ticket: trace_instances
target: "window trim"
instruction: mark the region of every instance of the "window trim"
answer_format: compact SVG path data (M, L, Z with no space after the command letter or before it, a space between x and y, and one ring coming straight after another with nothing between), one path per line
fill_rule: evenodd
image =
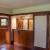
M6 19L8 22L9 23L9 18L4 17L0 17L0 28L8 28L9 24L5 25L7 26L1 26L1 19Z

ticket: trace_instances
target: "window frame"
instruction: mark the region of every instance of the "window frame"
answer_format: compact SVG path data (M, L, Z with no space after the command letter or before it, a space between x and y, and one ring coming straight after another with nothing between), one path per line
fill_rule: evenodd
M7 24L6 26L2 26L1 23L1 19L6 19L8 23L9 23L9 19L5 17L0 17L0 28L8 28L9 24Z

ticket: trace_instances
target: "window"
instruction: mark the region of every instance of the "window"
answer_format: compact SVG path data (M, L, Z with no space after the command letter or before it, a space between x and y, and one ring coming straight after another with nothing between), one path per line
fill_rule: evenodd
M7 26L7 23L8 25L7 19L1 19L1 26Z
M8 28L8 27L9 23L8 25L9 21L9 18L4 17L0 17L0 28Z

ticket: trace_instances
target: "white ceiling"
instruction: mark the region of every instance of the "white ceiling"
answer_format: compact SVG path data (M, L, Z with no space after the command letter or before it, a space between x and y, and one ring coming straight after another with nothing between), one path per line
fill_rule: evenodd
M0 7L5 8L16 8L25 7L29 6L42 4L46 4L50 3L50 0L0 0Z

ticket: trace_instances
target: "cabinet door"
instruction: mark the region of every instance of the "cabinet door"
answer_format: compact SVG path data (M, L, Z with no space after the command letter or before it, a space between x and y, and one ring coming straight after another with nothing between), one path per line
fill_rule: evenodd
M9 31L4 29L0 29L0 44L2 44L6 43L10 44L10 32Z
M5 32L5 40L7 44L10 44L11 40L10 39L10 31L8 30L6 31Z
M0 30L0 44L4 43L5 41L5 30Z

